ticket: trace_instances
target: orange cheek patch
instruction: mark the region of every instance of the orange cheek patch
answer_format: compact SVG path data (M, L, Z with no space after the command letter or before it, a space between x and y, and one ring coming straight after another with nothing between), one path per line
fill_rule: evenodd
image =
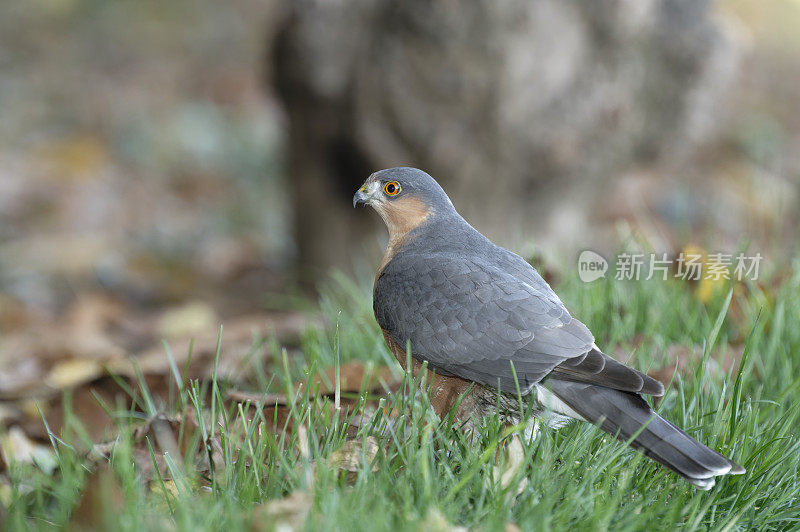
M398 199L378 203L373 206L381 216L386 224L389 232L389 242L378 270L378 276L405 240L409 232L421 225L430 216L430 210L424 202L412 196L406 196Z
M400 237L419 226L428 218L430 211L426 204L422 201L413 197L404 197L396 200L384 202L381 206L391 236Z

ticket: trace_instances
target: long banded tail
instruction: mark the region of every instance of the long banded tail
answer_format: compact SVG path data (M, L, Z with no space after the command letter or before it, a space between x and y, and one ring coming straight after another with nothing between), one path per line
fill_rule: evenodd
M553 378L549 378L545 385L555 396L587 421L598 425L604 431L622 441L626 441L640 431L630 445L652 459L672 470L700 489L710 489L714 484L714 477L729 474L742 474L746 470L731 460L695 440L683 431L653 411L645 400L639 394L621 391L603 386Z

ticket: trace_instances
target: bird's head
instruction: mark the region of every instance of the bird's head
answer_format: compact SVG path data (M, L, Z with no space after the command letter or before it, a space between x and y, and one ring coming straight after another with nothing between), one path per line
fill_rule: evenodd
M419 169L407 167L397 167L374 172L363 184L353 197L353 206L368 205L375 209L387 225L391 237L407 233L437 215L454 212L454 208L450 200L442 188L430 175Z

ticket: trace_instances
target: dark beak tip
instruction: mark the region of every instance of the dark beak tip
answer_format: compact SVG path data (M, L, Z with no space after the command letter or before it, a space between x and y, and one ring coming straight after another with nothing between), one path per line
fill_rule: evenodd
M354 208L360 205L365 205L367 201L367 196L363 193L361 191L357 191L353 198L353 206Z

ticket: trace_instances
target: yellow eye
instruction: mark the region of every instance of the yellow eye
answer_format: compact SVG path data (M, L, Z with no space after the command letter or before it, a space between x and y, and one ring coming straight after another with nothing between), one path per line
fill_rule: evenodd
M390 181L385 184L383 188L384 191L387 196L394 196L400 193L401 187L399 183L395 181Z

